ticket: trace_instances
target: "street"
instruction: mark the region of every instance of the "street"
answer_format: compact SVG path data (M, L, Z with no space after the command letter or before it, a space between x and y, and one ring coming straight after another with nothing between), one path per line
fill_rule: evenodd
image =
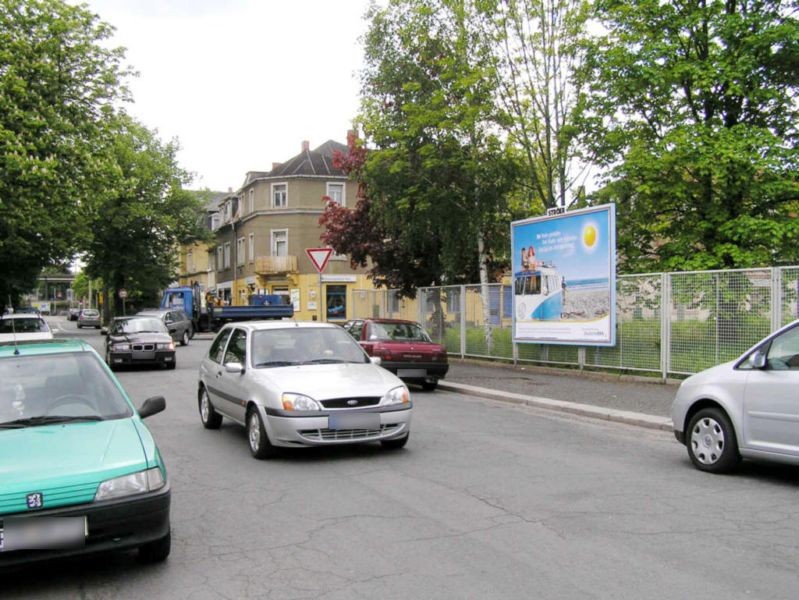
M570 598L795 598L799 592L799 536L798 469L779 465L746 463L734 476L713 476L696 471L670 433L590 420L446 392L411 389L415 412L410 440L404 451L385 451L378 445L289 451L276 460L256 461L250 457L244 429L226 420L219 432L202 429L197 411L197 368L211 341L206 334L177 349L177 370L127 370L117 374L137 407L149 396L165 395L168 410L147 420L167 463L172 486L172 555L163 565L141 566L130 553L32 566L3 576L1 598ZM57 336L81 336L102 353L103 338L97 330L80 330L65 318L49 318Z

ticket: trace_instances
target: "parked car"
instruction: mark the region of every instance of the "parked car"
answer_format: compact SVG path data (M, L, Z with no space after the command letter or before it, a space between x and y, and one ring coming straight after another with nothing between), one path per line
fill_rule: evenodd
M137 316L148 316L157 318L161 320L167 328L173 340L184 346L188 345L190 339L194 337L194 329L192 321L183 310L175 309L155 309L137 312Z
M79 329L85 327L90 327L101 328L101 317L98 310L86 308L81 311L78 318L77 327Z
M116 317L107 330L103 329L102 334L106 335L105 354L106 362L112 370L122 366L126 366L135 364L164 366L168 369L176 369L175 345L165 325L158 318L142 316L131 316L129 317Z
M67 314L69 322L70 321L77 321L80 315L81 309L77 307L71 307L70 309L69 307Z
M137 548L141 561L162 561L170 553L170 488L165 465L153 438L142 420L165 409L163 396L148 398L137 411L116 377L106 369L97 353L87 343L76 339L26 342L14 347L0 345L0 547L0 567L95 552Z
M359 345L337 325L330 324L276 321L255 321L226 325L218 333L200 367L198 393L198 406L203 427L218 430L224 417L245 426L251 454L258 459L273 456L279 447L319 446L379 441L386 448L395 449L403 447L409 439L412 405L408 389L401 380L376 364L380 359L370 359Z
M448 371L448 355L445 347L432 341L420 324L410 321L394 319L366 319L352 321L347 330L364 348L369 355L381 358L381 366L395 374L405 382L420 384L426 390L434 390L437 386L439 379L443 379Z
M675 438L686 445L691 462L700 470L717 473L729 472L735 468L742 457L755 459L762 458L799 465L799 329L799 321L794 321L761 341L737 359L695 374L682 382L672 406L672 416Z
M46 322L42 317L32 313L14 313L0 316L0 343L5 342L20 342L24 341L53 339L53 334Z

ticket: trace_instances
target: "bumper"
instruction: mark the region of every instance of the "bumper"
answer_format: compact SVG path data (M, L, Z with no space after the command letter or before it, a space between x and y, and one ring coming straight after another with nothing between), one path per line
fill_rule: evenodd
M88 533L83 547L53 550L24 550L8 552L0 552L0 569L50 559L91 554L100 552L131 549L164 537L170 532L170 513L171 491L168 483L163 489L153 493L134 497L89 504L65 507L20 515L3 515L7 518L12 516L29 518L44 517L86 517Z
M381 364L382 367L398 376L402 381L420 382L443 379L448 371L449 365L446 363L413 363L391 362L383 361Z
M684 445L685 443L685 432L681 431L674 430L673 434L674 433L675 437L679 443Z
M78 323L80 327L89 327L100 328L101 324L99 320L84 320L82 321L78 319Z
M387 407L380 410L345 410L329 411L311 416L287 416L286 412L272 409L265 411L265 422L268 434L272 443L277 446L291 447L302 446L323 446L359 443L393 439L403 437L409 432L412 412L412 404ZM351 426L347 424L346 419L353 419ZM374 423L367 424L368 420Z
M137 364L166 365L175 363L175 350L168 351L158 351L142 353L130 352L114 352L110 353L110 358L112 366L124 366Z

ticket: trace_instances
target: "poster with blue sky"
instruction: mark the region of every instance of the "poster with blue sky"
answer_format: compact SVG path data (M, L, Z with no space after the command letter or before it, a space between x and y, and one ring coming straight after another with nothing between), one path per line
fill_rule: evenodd
M604 346L615 346L615 321L616 251L615 206L611 204L561 214L518 221L511 224L513 280L513 337L515 342Z

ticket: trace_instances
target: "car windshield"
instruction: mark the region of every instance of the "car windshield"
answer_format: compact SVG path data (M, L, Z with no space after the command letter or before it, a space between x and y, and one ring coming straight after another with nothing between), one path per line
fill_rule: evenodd
M126 418L132 415L130 405L96 356L88 352L58 354L14 356L0 360L0 429L32 426L71 421L89 421Z
M412 323L372 323L370 327L369 340L394 341L406 341L427 342L431 341L428 335L418 324Z
M33 316L29 317L0 319L0 333L5 334L18 333L27 333L48 332L49 329L44 320L38 317Z
M83 310L82 315L85 317L95 317L99 316L99 312L96 310L90 309L87 309Z
M252 362L255 367L274 367L304 364L347 363L365 363L370 361L358 343L341 328L312 328L290 327L292 328L254 331L252 341Z
M167 329L159 319L150 317L143 318L121 319L114 322L111 332L112 335L118 335L138 333L168 333Z

